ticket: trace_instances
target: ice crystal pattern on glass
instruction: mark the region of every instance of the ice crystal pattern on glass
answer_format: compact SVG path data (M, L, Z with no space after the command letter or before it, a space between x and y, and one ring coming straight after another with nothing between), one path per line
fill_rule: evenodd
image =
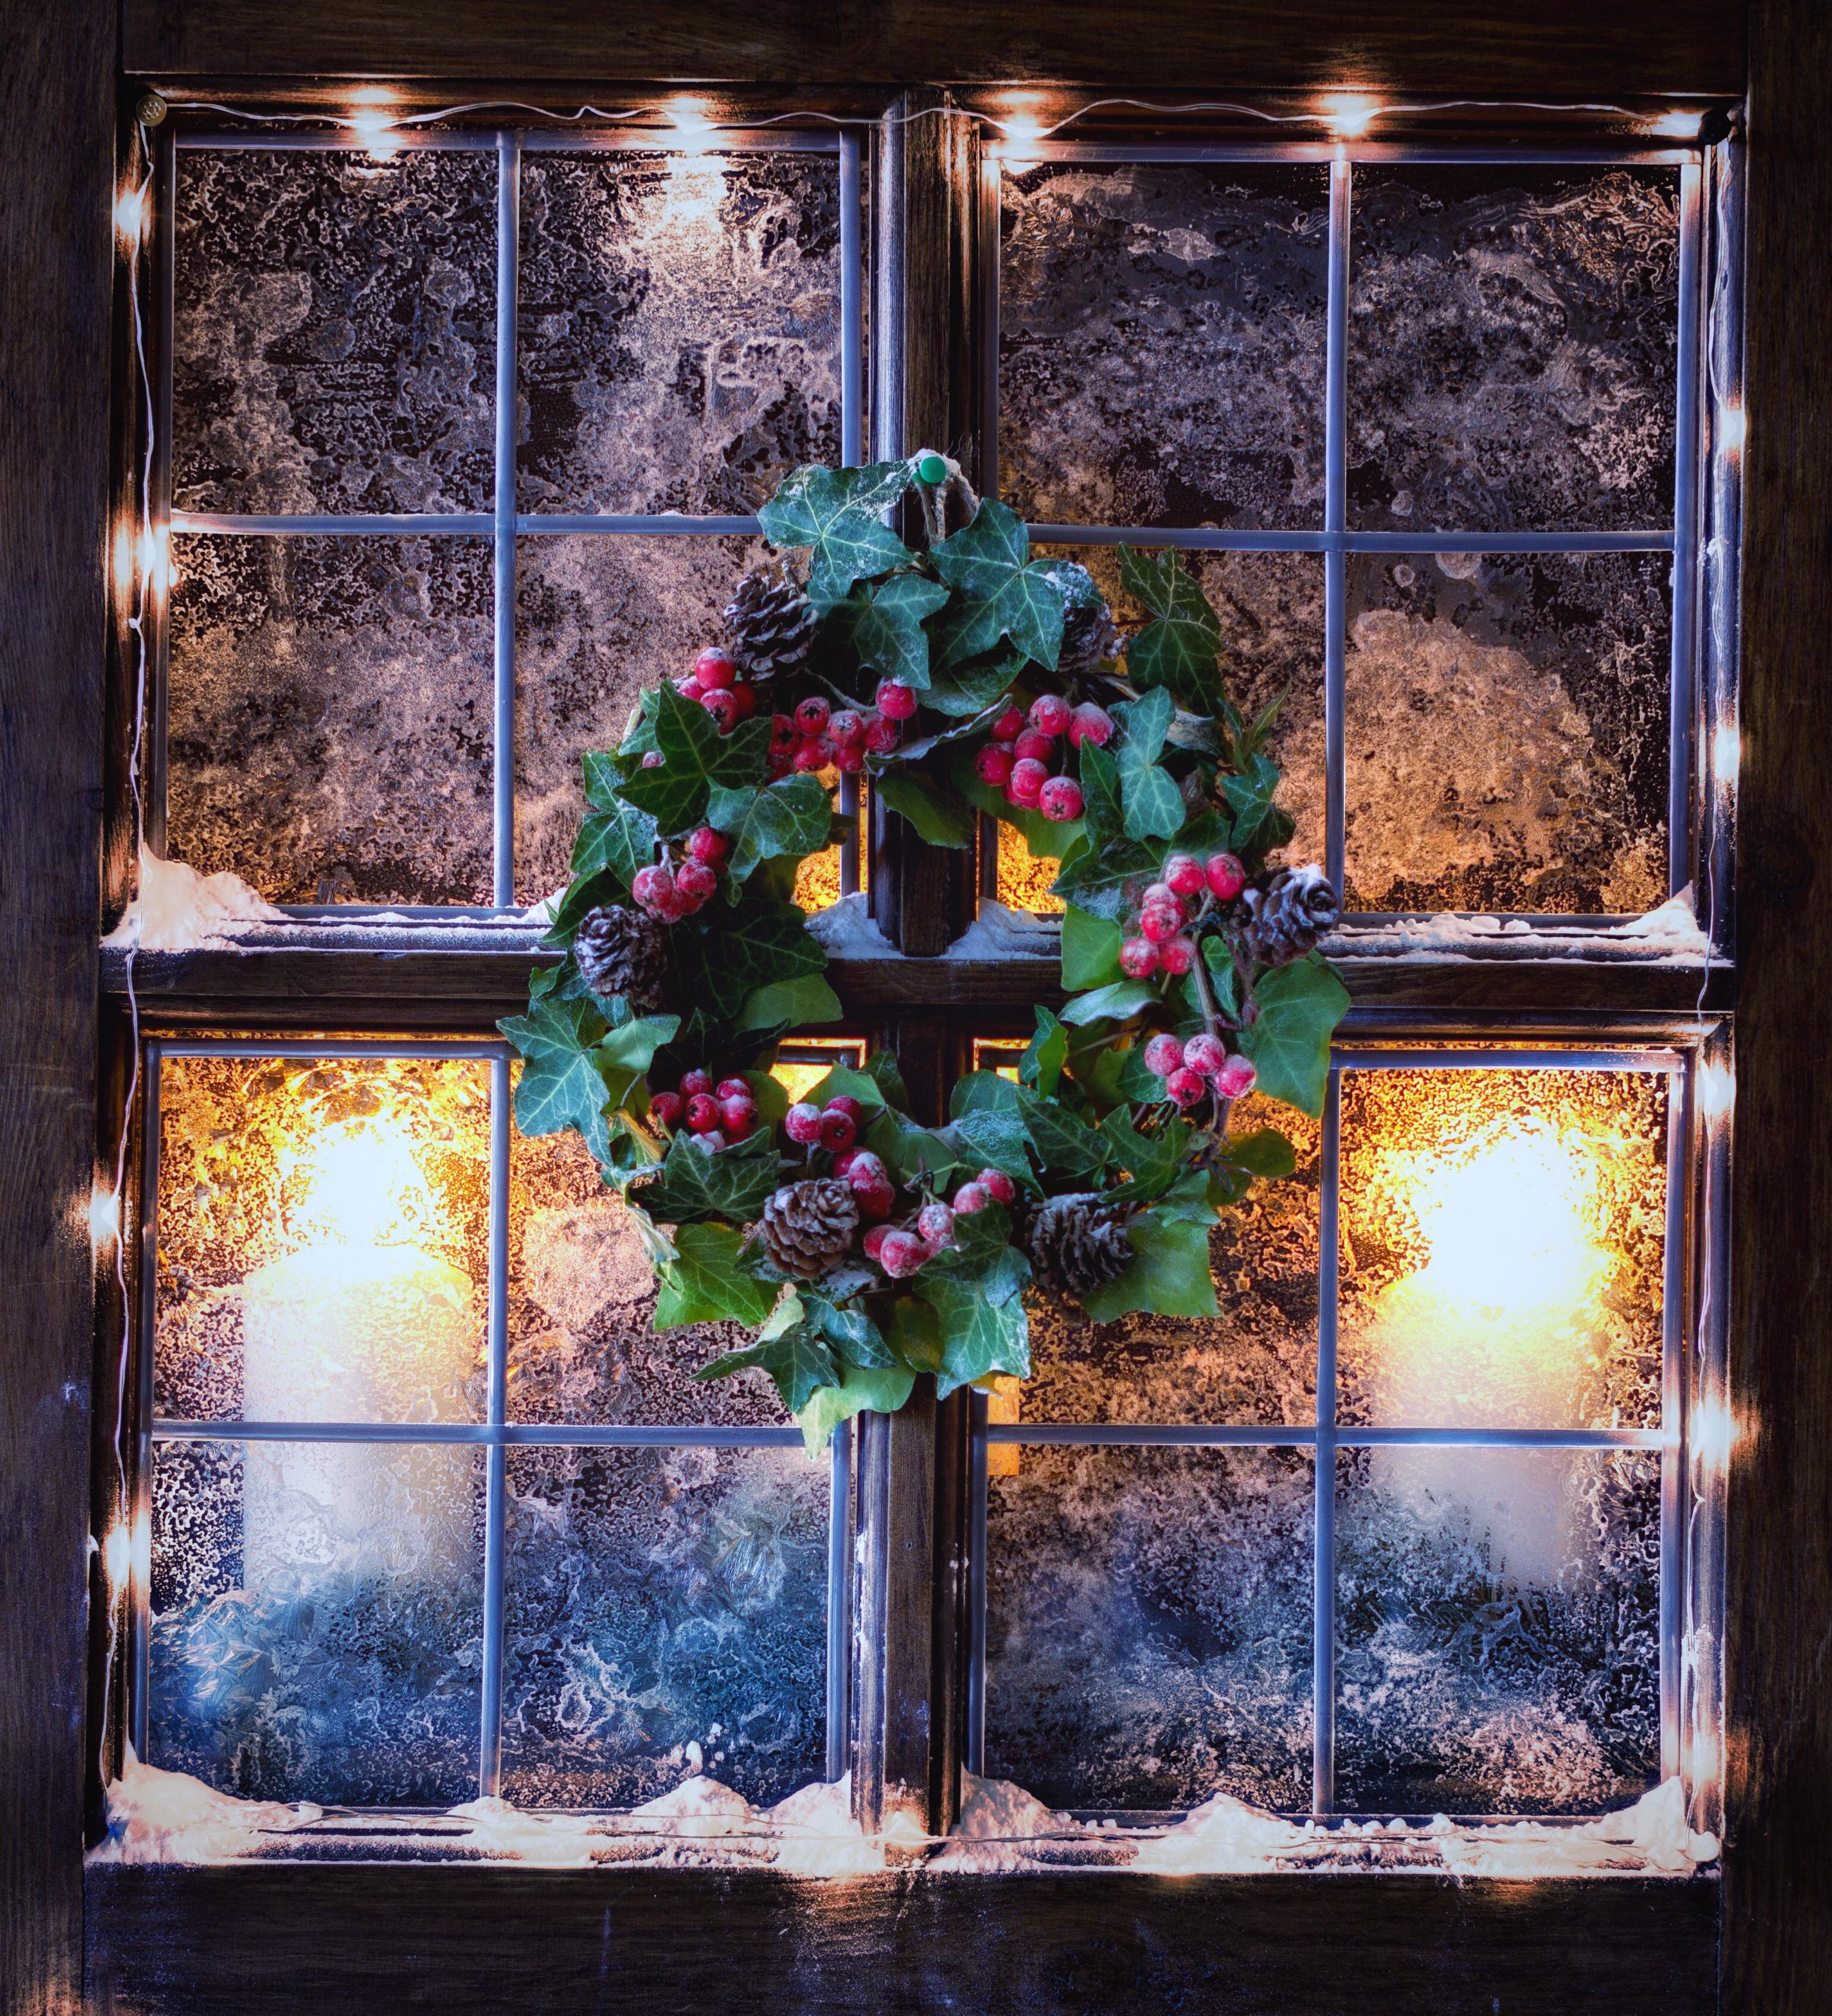
M1352 523L1368 527L1569 531L1655 528L1672 524L1677 370L1678 170L1506 170L1366 166L1355 170L1348 358L1349 480Z
M274 513L483 511L491 507L493 466L497 167L493 153L409 150L385 164L356 153L182 150L175 222L173 502L180 509Z
M491 566L488 544L477 539L188 537L174 540L167 789L167 851L203 873L232 869L273 902L487 904L491 900Z
M598 153L531 155L524 164L520 317L521 506L533 510L742 514L754 511L794 466L838 460L840 417L839 209L837 157L794 153L697 157Z
M1111 166L1053 164L1006 174L1002 185L999 286L999 444L1002 493L1028 518L1044 523L1306 527L1322 523L1329 183L1326 168L1130 164Z

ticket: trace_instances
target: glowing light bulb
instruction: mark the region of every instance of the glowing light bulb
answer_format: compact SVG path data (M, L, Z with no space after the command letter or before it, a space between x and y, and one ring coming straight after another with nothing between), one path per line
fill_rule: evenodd
M1034 112L1017 107L995 121L1003 138L997 150L1000 157L1013 169L1020 171L1034 164L1044 135L1043 124Z
M111 1590L120 1590L128 1585L131 1572L133 1553L132 1539L128 1526L118 1524L110 1530L103 1543L102 1550L105 1572Z
M1647 122L1647 131L1654 136L1686 139L1696 138L1699 131L1701 115L1697 113L1675 110L1659 115Z
M1714 779L1721 787L1727 788L1734 785L1737 777L1740 759L1740 737L1739 727L1733 719L1720 722L1713 733L1711 744L1711 765Z
M98 1253L113 1246L120 1234L120 1200L115 1191L97 1186L92 1189L88 1212L92 1247Z
M124 188L117 196L113 211L114 227L125 245L131 248L138 247L144 234L149 214L148 188L143 184Z
M1745 448L1747 430L1746 416L1740 404L1726 404L1719 413L1717 427L1717 443L1725 454L1740 456Z
M1735 1080L1731 1069L1722 1061L1711 1060L1701 1064L1697 1074L1697 1094L1701 1111L1708 1120L1718 1120L1728 1114L1734 1103Z
M352 95L352 109L346 121L372 159L384 162L392 160L401 150L401 140L390 115L393 101L390 94L383 88L370 86L359 89Z
M714 130L704 100L693 96L678 96L669 100L664 110L678 138L679 152L689 156L704 153L711 145Z
M1340 139L1355 139L1365 135L1383 108L1377 100L1355 93L1339 93L1330 99L1323 117L1332 133Z
M1721 1474L1726 1470L1738 1438L1737 1424L1729 1406L1720 1399L1701 1401L1693 1407L1688 1431L1693 1451L1708 1474Z
M153 593L167 593L171 584L168 533L162 527L146 527L139 534L136 545L139 573Z
M1598 1258L1588 1226L1583 1181L1567 1146L1548 1125L1528 1121L1509 1128L1470 1156L1435 1165L1422 1179L1413 1200L1431 1255L1420 1283L1446 1298L1473 1307L1521 1309L1571 1301L1583 1294L1595 1273Z

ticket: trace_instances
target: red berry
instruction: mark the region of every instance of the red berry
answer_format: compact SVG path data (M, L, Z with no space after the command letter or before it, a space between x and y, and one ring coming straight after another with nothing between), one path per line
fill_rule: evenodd
M689 1097L712 1093L714 1088L709 1073L704 1070L697 1068L687 1071L681 1078L679 1089L682 1094Z
M646 769L661 768L664 760L662 754L658 748L645 751L641 758L641 767Z
M1169 1096L1180 1106L1186 1107L1197 1103L1207 1095L1208 1082L1200 1073L1186 1066L1172 1073L1167 1082L1166 1089Z
M915 690L903 682L887 679L880 683L876 691L875 703L880 713L888 719L899 722L912 718L917 711L918 702Z
M1166 881L1161 880L1149 885L1145 890L1141 899L1142 907L1180 907L1179 898Z
M893 1278L905 1278L916 1273L930 1255L922 1239L908 1231L898 1230L890 1232L880 1244L876 1258L886 1273Z
M717 870L700 860L690 859L682 864L675 875L675 886L680 899L690 908L696 909L717 892L718 880Z
M1148 905L1143 912L1140 923L1141 932L1147 938L1160 945L1179 934L1183 920L1179 909L1170 905Z
M991 1193L983 1184L974 1181L969 1181L959 1185L952 1200L952 1209L956 1215L974 1214L986 1208L992 1201Z
M861 745L855 743L838 747L833 760L835 768L841 776L857 776L863 771L865 752Z
M1097 747L1104 745L1114 733L1114 722L1104 709L1089 701L1074 708L1067 731L1071 743L1078 747L1085 742Z
M1184 1060L1183 1046L1174 1035L1165 1032L1153 1037L1145 1046L1144 1060L1146 1067L1157 1076L1167 1078L1182 1066Z
M837 1154L833 1165L833 1175L855 1188L869 1186L887 1179L887 1173L880 1157L866 1147L855 1147Z
M1193 1037L1186 1046L1184 1060L1188 1066L1207 1077L1215 1076L1226 1064L1228 1055L1224 1044L1216 1036L1203 1032Z
M821 695L809 695L799 700L794 709L794 719L798 731L805 737L819 736L827 729L830 712L829 704Z
M1215 1078L1216 1090L1221 1097L1231 1100L1242 1098L1252 1089L1257 1077L1256 1067L1252 1062L1242 1055L1236 1054L1230 1057Z
M862 1216L876 1221L888 1219L894 1208L895 1193L891 1181L886 1176L875 1183L852 1186L855 1201Z
M1008 783L1013 765L1013 754L1009 747L997 743L988 743L980 749L975 758L975 772L981 780L990 786L1002 788Z
M992 724L990 732L994 740L1002 742L1014 742L1027 727L1025 714L1015 705L1010 705Z
M738 717L740 720L750 718L757 711L758 701L755 689L748 683L739 682L729 689L737 707Z
M1015 763L1006 787L1008 798L1015 804L1028 807L1037 806L1043 786L1049 780L1049 773L1042 762L1024 758Z
M720 1126L722 1116L719 1103L708 1094L700 1094L689 1099L686 1109L687 1125L693 1132L703 1135Z
M794 765L790 751L772 750L768 756L766 773L769 781L774 782L791 773Z
M1160 963L1164 971L1175 976L1180 976L1189 972L1194 963L1195 949L1193 941L1186 937L1178 936L1164 941L1160 947Z
M875 1261L880 1258L881 1247L887 1239L891 1236L891 1228L887 1225L877 1224L869 1228L864 1235L862 1244L866 1257Z
M870 753L882 754L894 751L899 745L900 731L895 721L882 715L874 714L867 718L865 745Z
M652 1095L650 1107L650 1117L660 1125L672 1129L678 1124L685 1103L678 1092L662 1091Z
M758 1118L758 1107L747 1090L743 1096L730 1096L720 1100L721 1125L729 1139L736 1142L747 1138L754 1128Z
M866 1110L860 1101L848 1095L836 1095L826 1102L824 1111L844 1113L857 1125L863 1123Z
M1122 973L1132 978L1146 978L1157 970L1159 961L1157 946L1146 938L1141 936L1128 938L1122 942L1118 957Z
M1017 760L1035 760L1048 765L1055 760L1056 739L1033 728L1027 728L1012 744L1013 757Z
M1028 718L1032 727L1053 739L1060 736L1067 729L1072 718L1071 710L1064 697L1056 694L1043 694L1034 701L1029 711Z
M725 836L709 826L701 826L689 835L686 845L688 852L694 861L714 866L724 860L729 851L729 843Z
M736 666L730 653L722 648L714 646L701 650L693 662L693 672L703 687L709 689L731 686L736 678Z
M691 672L672 681L675 689L682 697L696 704L701 701L707 689L696 676Z
M836 1152L851 1147L858 1136L856 1124L850 1115L830 1107L821 1115L819 1129L819 1139L822 1147Z
M1049 778L1040 790L1038 805L1044 817L1053 822L1062 823L1080 818L1083 810L1083 797L1079 785L1071 778L1060 776Z
M840 748L862 745L866 730L865 718L859 711L849 708L831 714L826 724L826 731Z
M714 1089L715 1096L723 1101L730 1098L753 1096L748 1082L742 1077L732 1076L719 1082Z
M1016 1186L1012 1178L1002 1170L989 1168L981 1170L975 1181L988 1192L994 1201L1001 1204L1009 1206L1016 1201Z
M771 740L771 751L793 751L801 738L794 719L787 714L776 713L772 715Z
M703 694L700 704L714 719L721 734L729 733L736 725L739 718L739 704L730 690L721 689L708 691Z
M803 1146L814 1145L819 1141L822 1115L819 1109L811 1103L803 1102L790 1107L785 1118L784 1128L790 1140Z
M1239 859L1230 853L1222 852L1210 857L1206 866L1206 878L1211 891L1220 900L1229 901L1240 894L1247 880L1245 869Z
M1163 880L1172 891L1179 896L1199 896L1207 887L1204 866L1191 855L1179 853L1171 855L1164 864Z
M822 736L803 740L794 752L792 766L796 772L817 772L826 766L833 752L831 743Z
M938 1202L933 1202L924 1206L919 1213L916 1222L916 1231L927 1245L938 1250L952 1242L954 1233L954 1213L948 1206Z
M639 905L653 914L660 915L675 905L675 895L673 878L668 869L656 864L639 869L632 880L632 895Z

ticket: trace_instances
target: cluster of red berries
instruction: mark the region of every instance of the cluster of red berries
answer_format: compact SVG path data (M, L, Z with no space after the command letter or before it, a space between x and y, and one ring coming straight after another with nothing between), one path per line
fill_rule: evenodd
M832 768L844 775L858 775L868 754L887 754L898 746L901 722L916 714L918 702L914 689L898 682L887 680L879 685L873 707L832 709L825 697L812 694L797 703L792 713L773 715L768 769L772 780L794 772L818 772Z
M1037 810L1051 821L1066 822L1082 816L1084 800L1078 783L1065 775L1053 774L1059 757L1058 744L1064 736L1077 750L1085 742L1102 747L1113 735L1115 723L1105 710L1089 701L1073 707L1060 694L1044 694L1033 701L1027 714L1014 704L1010 705L991 727L991 740L979 751L974 765L982 782L1002 790L1009 804Z
M934 1201L924 1205L917 1214L912 1226L900 1228L876 1223L865 1234L864 1252L894 1279L907 1278L953 1242L956 1217L977 1211L994 1201L1009 1205L1015 1201L1016 1190L1012 1179L1002 1171L988 1168L957 1189L952 1205Z
M1233 901L1246 885L1247 876L1241 862L1232 854L1220 851L1204 862L1189 854L1174 854L1166 861L1162 879L1147 887L1143 898L1139 933L1124 940L1118 956L1121 970L1131 978L1146 978L1159 971L1175 976L1189 972L1196 956L1194 943L1185 933L1185 927L1209 895L1222 902Z
M838 1095L821 1107L804 1100L790 1107L783 1126L791 1142L806 1147L825 1149L834 1157L832 1174L851 1190L862 1217L873 1220L887 1219L894 1205L894 1184L882 1158L871 1150L855 1145L866 1116L862 1103L845 1095Z
M672 1131L684 1125L702 1147L711 1152L743 1140L753 1132L759 1120L759 1110L749 1084L742 1077L732 1076L714 1084L707 1071L697 1068L683 1074L677 1089L653 1092L650 1100L650 1118Z
M1144 1060L1149 1070L1165 1081L1165 1093L1181 1107L1194 1106L1208 1095L1211 1084L1218 1097L1232 1101L1245 1096L1255 1082L1256 1070L1251 1060L1239 1053L1230 1054L1218 1037L1203 1032L1184 1042L1165 1032L1152 1038L1145 1048Z
M660 862L639 869L632 879L632 895L638 905L662 922L672 923L700 909L718 891L719 866L730 851L728 840L714 829L704 826L693 831L684 844L685 858L677 867Z
M699 702L713 718L722 733L729 734L736 725L756 711L758 700L755 688L738 678L738 668L730 653L715 646L700 652L690 671L675 683L682 697Z

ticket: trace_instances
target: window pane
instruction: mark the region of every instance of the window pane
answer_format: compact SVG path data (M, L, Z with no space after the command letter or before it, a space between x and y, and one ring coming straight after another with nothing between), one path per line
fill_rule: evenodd
M1670 558L1664 554L1494 556L1423 555L1350 557L1345 671L1347 884L1350 909L1637 913L1666 899L1671 625Z
M156 1445L153 1463L150 1761L247 1798L331 1803L446 1806L476 1795L480 1708L483 1465L479 1451L451 1446L251 1442Z
M491 567L488 542L477 539L186 537L173 541L177 580L171 603L167 851L204 873L231 869L275 902L488 904L491 894Z
M497 171L494 153L407 150L385 164L358 152L179 151L175 236L173 503L184 510L279 513L480 511L491 508L493 466Z
M1323 514L1329 171L1323 167L1061 164L1006 174L1002 183L999 319L1001 490L1020 513L1034 521L1174 526L1319 526Z
M794 466L840 459L839 167L837 154L790 153L694 156L530 153L523 165L519 365L526 419L518 461L524 510L732 514L754 512Z
M986 1773L1017 1781L1053 1808L1190 1808L1218 1790L1269 1809L1308 1809L1312 1781L1312 1459L1308 1452L1024 1447L1018 1474L989 1479Z
M1385 1447L1339 1457L1337 1798L1344 1810L1413 1813L1593 1813L1636 1799L1659 1777L1658 1632L1659 1461L1639 1453Z
M1296 1145L1300 1173L1291 1179L1259 1183L1211 1234L1211 1258L1221 1314L1215 1319L1182 1319L1133 1314L1110 1324L1093 1324L1064 1302L1034 1297L1031 1328L1033 1374L1015 1395L1023 1420L1035 1422L1139 1422L1297 1425L1314 1421L1318 1299L1319 1123L1254 1095L1240 1103L1234 1119L1238 1131L1277 1125Z
M154 1409L164 1419L272 1421L454 1421L480 1420L488 1297L489 1065L479 1060L168 1058L161 1064Z
M1365 166L1355 170L1348 363L1349 477L1352 523L1365 527L1574 530L1654 529L1672 524L1678 291L1677 169L1514 169Z
M622 1807L646 1801L701 1769L758 1805L774 1802L824 1773L829 1467L797 1449L518 1449L509 1452L503 1794L520 1805Z
M1349 1071L1343 1076L1340 1354L1344 1420L1366 1425L1513 1428L1653 1427L1660 1421L1668 1086L1665 1075L1589 1071Z

